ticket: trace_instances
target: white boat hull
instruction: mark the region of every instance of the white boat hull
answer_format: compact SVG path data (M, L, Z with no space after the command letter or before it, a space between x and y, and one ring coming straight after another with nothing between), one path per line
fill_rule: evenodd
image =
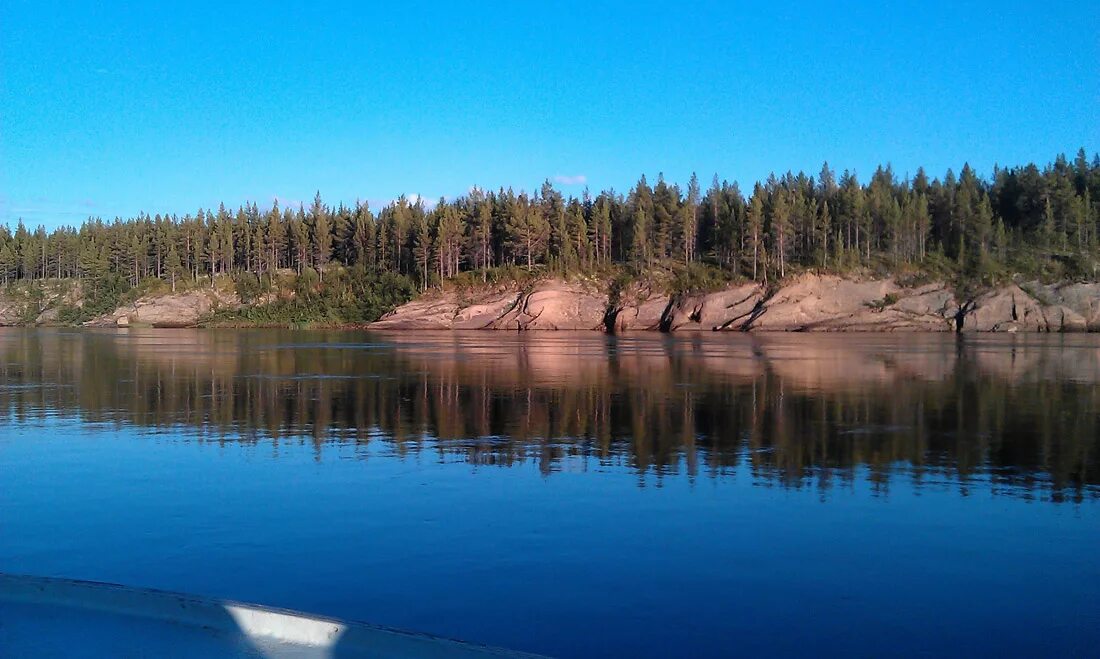
M290 611L160 591L130 588L111 584L0 574L0 657L209 657L283 659L371 658L376 659L435 658L530 657L534 656L375 626L318 617Z

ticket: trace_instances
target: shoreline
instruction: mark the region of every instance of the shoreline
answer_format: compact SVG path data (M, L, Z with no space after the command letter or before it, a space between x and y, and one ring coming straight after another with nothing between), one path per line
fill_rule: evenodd
M548 278L523 289L513 286L488 287L472 292L430 292L399 307L365 328L407 331L538 331L583 330L617 334L650 331L678 334L697 332L962 333L973 332L1078 333L1100 332L1100 283L1045 285L1035 282L1003 284L971 298L960 299L944 281L905 285L893 278L860 279L829 275L804 274L771 291L759 283L736 283L712 292L671 295L642 288L610 293L590 284Z
M58 316L56 305L32 315L11 300L0 308L0 326L19 327L178 328L266 328L411 331L581 331L614 334L642 332L685 334L706 332L926 333L977 332L1010 333L1100 333L1100 283L1071 282L1055 284L1023 281L1003 284L963 298L945 281L908 282L894 277L877 278L805 273L772 288L756 282L733 282L711 291L671 294L644 280L617 286L612 280L546 278L527 283L513 282L431 290L393 309L374 322L350 322L339 320L284 320L273 314L262 320L248 320L249 311L263 319L264 300L246 304L233 291L212 288L146 295L81 324L68 324Z

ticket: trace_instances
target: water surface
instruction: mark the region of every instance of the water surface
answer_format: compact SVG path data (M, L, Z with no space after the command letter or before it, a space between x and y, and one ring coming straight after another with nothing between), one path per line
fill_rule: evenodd
M282 606L560 656L899 655L1090 655L1100 644L1100 338L1092 336L639 335L616 338L594 334L428 333L143 330L96 331L0 330L0 571L102 580Z

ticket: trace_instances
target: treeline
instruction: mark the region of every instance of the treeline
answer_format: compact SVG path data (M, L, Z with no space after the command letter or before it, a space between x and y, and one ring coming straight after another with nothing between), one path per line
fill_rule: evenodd
M995 170L991 179L981 179L969 165L934 179L922 169L902 180L889 166L879 167L866 182L847 170L838 176L826 163L816 177L803 173L772 176L748 190L715 177L705 191L694 174L685 188L660 178L653 185L644 177L626 194L611 190L569 198L547 181L536 193L474 190L465 196L428 206L402 197L375 213L366 204L327 206L318 194L309 207L262 209L253 202L232 210L222 206L185 215L143 213L132 219L90 218L79 227L30 230L20 221L16 229L0 228L0 278L6 283L18 279L81 278L95 285L107 279L133 287L152 277L172 285L215 278L221 274L266 276L287 268L300 275L309 270L321 283L333 263L371 273L405 276L422 289L457 274L508 265L559 272L592 271L616 264L644 268L700 263L736 276L768 281L805 268L840 270L856 267L913 265L955 269L981 277L1020 272L1051 277L1094 277L1100 234L1100 155L1089 160L1083 148L1072 162L1061 156L1042 168L1034 164Z

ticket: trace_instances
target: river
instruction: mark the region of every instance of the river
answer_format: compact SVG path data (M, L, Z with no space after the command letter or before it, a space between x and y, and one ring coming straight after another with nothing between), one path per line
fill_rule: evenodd
M614 337L591 333L393 333L257 330L120 330L5 329L0 338L0 571L117 582L287 607L563 657L1031 655L1088 655L1100 646L1100 339L1095 335L630 335Z

